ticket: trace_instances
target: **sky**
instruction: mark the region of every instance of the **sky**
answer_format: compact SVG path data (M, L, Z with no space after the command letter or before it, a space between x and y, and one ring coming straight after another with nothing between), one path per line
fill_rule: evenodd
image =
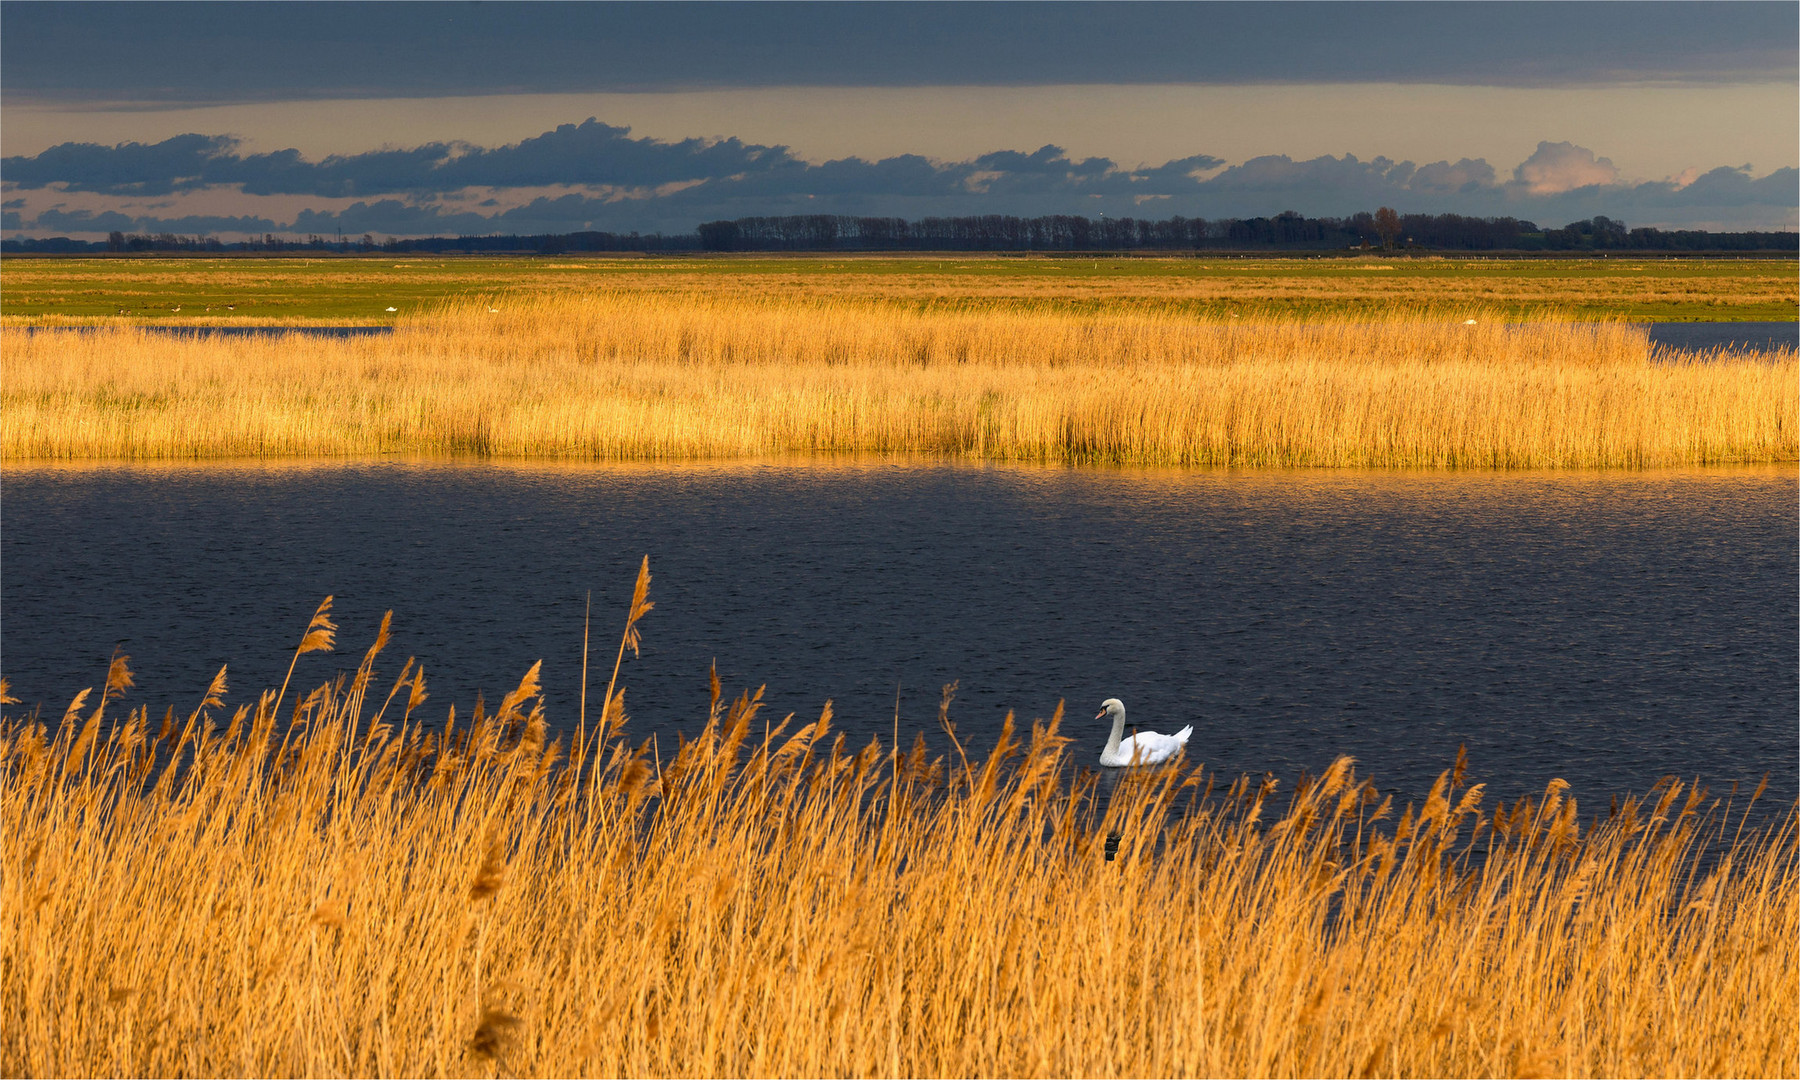
M110 231L219 235L402 235L607 231L688 232L703 220L800 212L916 217L962 214L1238 217L1296 212L1337 217L1387 204L1404 211L1522 217L1551 227L1601 214L1635 225L1763 230L1800 228L1800 6L1792 3L979 3L83 3L0 0L0 233L96 238Z

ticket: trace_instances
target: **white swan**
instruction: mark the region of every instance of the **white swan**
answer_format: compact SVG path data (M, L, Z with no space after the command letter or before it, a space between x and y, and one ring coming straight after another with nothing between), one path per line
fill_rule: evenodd
M1103 702L1101 711L1094 719L1112 718L1112 727L1109 739L1099 757L1100 765L1111 767L1160 764L1180 754L1192 732L1192 725L1186 726L1172 736L1151 732L1141 732L1122 740L1125 723L1125 709L1120 699L1110 698Z

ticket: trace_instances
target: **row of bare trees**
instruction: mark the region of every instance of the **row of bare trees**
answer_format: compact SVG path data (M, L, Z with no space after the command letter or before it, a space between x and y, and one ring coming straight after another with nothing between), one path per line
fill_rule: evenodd
M702 249L712 251L912 250L1091 251L1428 249L1450 251L1797 251L1800 241L1794 232L1719 232L1628 229L1624 223L1600 216L1556 229L1509 217L1478 218L1452 214L1402 214L1389 206L1340 218L1307 217L1291 210L1268 217L1211 220L1176 216L1161 220L1060 215L1025 218L1002 215L926 218L912 223L900 218L811 215L742 218L704 223L697 230Z
M1175 216L1167 218L984 215L919 219L818 215L755 217L706 222L688 234L580 232L564 234L362 238L283 237L272 234L229 243L210 236L113 232L105 243L67 239L6 239L0 246L7 253L374 253L506 253L744 251L1006 251L1016 252L1433 250L1437 251L1602 252L1800 252L1800 234L1789 232L1720 232L1634 228L1603 215L1552 229L1512 217L1478 218L1452 214L1405 214L1385 207L1340 218L1304 216L1291 210L1267 217L1208 219Z

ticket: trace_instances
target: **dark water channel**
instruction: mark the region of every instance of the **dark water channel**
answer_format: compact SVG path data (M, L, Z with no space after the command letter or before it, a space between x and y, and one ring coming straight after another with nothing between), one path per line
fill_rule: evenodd
M642 658L624 663L633 730L668 744L703 721L712 659L729 690L766 683L770 713L812 719L828 697L855 743L890 735L898 686L900 734L933 729L940 685L961 680L954 712L971 744L984 749L1008 709L1045 717L1064 699L1083 761L1097 754L1106 732L1090 720L1103 697L1122 697L1132 723L1163 732L1194 724L1190 755L1226 773L1313 770L1348 752L1384 786L1414 796L1468 744L1473 777L1509 799L1563 776L1589 807L1675 772L1722 788L1770 773L1772 797L1793 800L1800 770L1800 601L1797 597L1796 476L1793 467L1656 472L1413 474L1337 472L1128 471L888 463L578 466L382 462L331 464L7 468L0 533L0 661L16 695L58 714L77 689L99 685L115 643L132 657L139 684L126 702L191 709L218 665L229 662L234 704L278 683L317 600L336 593L340 651L302 658L295 682L307 688L356 663L386 609L395 610L394 641L380 666L391 681L409 654L425 662L434 718L454 701L465 715L479 687L492 702L540 658L552 722L572 726L578 694L583 593L594 590L596 679L604 684L639 557L649 553L655 578Z
M1702 351L1723 348L1769 352L1784 348L1800 348L1800 322L1746 322L1666 323L1640 324L1648 328L1652 344L1667 348ZM139 326L145 331L177 337L208 338L248 338L290 335L331 338L348 338L391 335L392 326L205 326L151 323ZM89 332L90 328L27 328L24 333L70 333Z
M1800 348L1800 322L1723 322L1719 323L1647 323L1652 343L1665 348L1701 351L1723 348L1770 352L1785 348Z

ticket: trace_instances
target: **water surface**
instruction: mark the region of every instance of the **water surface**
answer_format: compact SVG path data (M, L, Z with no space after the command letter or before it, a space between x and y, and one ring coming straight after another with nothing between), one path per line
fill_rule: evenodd
M284 326L279 325L193 325L158 323L135 324L134 328L143 332L167 337L201 339L215 338L234 339L259 338L290 335L302 337L337 339L390 336L394 333L394 326L349 325L345 326L313 325ZM67 327L22 327L24 333L88 333L115 328L103 325Z
M1800 348L1800 322L1783 322L1654 323L1649 325L1652 344L1672 349L1703 351L1723 348L1727 349L1768 352L1784 349Z
M1642 324L1649 330L1652 344L1667 348L1702 351L1723 348L1764 352L1800 347L1800 322L1665 323ZM305 337L346 338L392 335L393 326L276 326L190 325L149 323L138 325L142 331L177 337L208 338L250 338L293 334ZM25 333L91 332L97 327L25 327Z
M856 743L898 729L933 730L940 686L961 680L954 713L973 746L988 745L1007 709L1044 717L1065 699L1080 756L1091 761L1106 734L1090 720L1104 697L1122 697L1133 723L1164 732L1193 723L1192 755L1224 771L1291 775L1352 753L1387 787L1415 795L1468 744L1475 776L1510 798L1563 776L1585 801L1645 787L1668 772L1724 786L1770 773L1776 798L1796 795L1800 645L1794 468L1555 473L1424 473L1157 471L880 463L595 466L383 463L7 468L0 548L0 660L17 696L57 713L78 688L99 685L114 644L132 656L139 683L126 702L191 709L219 664L230 663L233 703L278 683L317 600L336 593L340 652L302 657L295 683L307 688L356 663L386 609L395 610L394 642L379 666L390 680L409 654L425 662L434 717L453 701L465 716L478 688L493 702L541 658L552 723L572 726L579 684L584 593L594 590L594 680L610 670L636 566L648 552L655 577L642 657L624 661L633 731L668 744L704 719L711 661L730 690L766 684L770 715L813 719L827 698Z

